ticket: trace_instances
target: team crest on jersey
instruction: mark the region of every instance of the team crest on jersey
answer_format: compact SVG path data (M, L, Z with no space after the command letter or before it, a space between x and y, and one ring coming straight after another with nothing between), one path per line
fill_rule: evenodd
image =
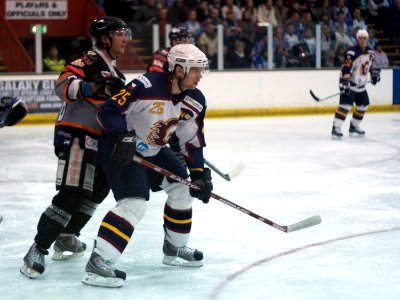
M203 104L202 106L199 102L187 95L186 95L184 99L184 102L186 102L190 105L196 108L199 112L203 110Z
M147 144L143 142L139 142L136 147L137 150L140 151L147 151L149 148Z
M157 122L150 128L150 132L147 138L147 143L150 145L165 145L169 140L171 136L175 131L177 127L178 123L178 119L174 118L165 121L161 120Z
M137 77L137 81L138 80L143 83L144 87L146 88L150 88L152 85L150 81L145 76L141 75Z

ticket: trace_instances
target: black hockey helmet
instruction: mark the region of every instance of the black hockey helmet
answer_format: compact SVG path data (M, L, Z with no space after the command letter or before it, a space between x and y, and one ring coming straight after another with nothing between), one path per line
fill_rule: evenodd
M187 28L183 27L173 27L170 32L169 35L169 39L172 40L177 40L178 42L178 44L181 39L190 39L191 37L190 33Z
M104 16L94 20L91 25L90 28L90 33L92 37L96 40L98 40L102 35L111 36L114 31L120 29L125 30L127 34L129 39L131 35L131 30L130 30L125 22L119 18L115 17L108 16Z

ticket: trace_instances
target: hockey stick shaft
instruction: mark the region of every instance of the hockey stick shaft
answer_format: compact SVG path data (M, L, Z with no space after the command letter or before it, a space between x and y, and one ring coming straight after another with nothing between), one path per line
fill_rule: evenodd
M319 224L321 220L320 216L316 215L303 220L294 224L290 225L280 225L249 210L226 199L216 194L211 193L211 197L219 201L256 219L279 230L287 233L303 229ZM201 189L198 186L187 180L147 161L135 155L132 160L136 162L167 177L183 184L191 188L199 190Z
M327 100L334 97L345 93L345 91L343 90L339 92L326 96L321 98L316 96L314 92L311 90L309 91L311 95L314 99L315 100L318 102L322 101ZM371 80L370 80L368 81L367 81L365 85L369 84L370 82L371 84Z
M223 178L228 181L230 181L235 177L239 175L242 171L244 167L243 164L239 163L231 172L225 174L221 171L214 165L209 161L204 158L204 161L207 166L208 166L215 172Z

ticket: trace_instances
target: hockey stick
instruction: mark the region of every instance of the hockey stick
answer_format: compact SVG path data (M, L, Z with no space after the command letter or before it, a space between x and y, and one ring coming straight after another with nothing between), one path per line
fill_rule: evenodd
M307 218L299 222L289 225L280 225L251 211L228 200L216 194L212 193L211 192L211 196L215 199L221 202L254 218L283 232L287 233L307 228L313 226L318 225L321 221L321 216L317 215ZM189 181L182 178L168 171L145 160L135 155L132 160L139 164L144 166L165 176L176 181L181 183L191 188L199 190L201 189L198 186Z
M329 95L325 97L320 98L316 96L312 90L310 88L310 91L309 91L314 100L318 102L326 100L332 98L336 96L344 93L344 91L339 92Z
M339 92L326 96L321 98L316 96L314 92L310 89L310 94L313 98L315 100L318 102L326 100L342 94L346 92L343 90ZM365 85L369 84L370 82L371 84L371 80L370 80L368 81L367 81Z
M243 171L244 167L245 166L241 163L238 163L231 171L225 174L221 171L215 166L210 162L208 160L204 159L205 164L208 166L215 172L223 178L228 181L230 181L235 177L239 176L242 171Z

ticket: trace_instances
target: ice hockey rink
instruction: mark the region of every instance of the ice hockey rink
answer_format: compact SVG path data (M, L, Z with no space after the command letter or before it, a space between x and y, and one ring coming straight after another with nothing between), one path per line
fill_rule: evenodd
M4 218L0 226L0 299L8 299L227 299L320 300L331 299L394 300L400 297L400 113L367 113L362 126L366 131L366 138L348 137L348 119L343 128L345 135L342 141L331 140L330 133L334 113L329 115L228 119L207 119L205 128L207 143L204 156L226 174L240 162L245 164L244 171L230 182L213 173L214 192L223 197L281 225L288 225L314 215L321 215L322 224L292 233L284 233L223 203L213 200L206 205L196 200L194 204L192 233L189 246L204 251L205 264L202 268L192 269L168 267L161 263L163 237L162 218L165 195L162 191L152 194L146 215L135 231L132 240L116 266L128 274L123 288L111 289L83 285L81 281L101 219L115 203L111 193L99 208L92 219L82 231L81 240L88 244L88 250L82 258L61 262L51 261L51 255L46 257L46 271L39 279L31 280L21 275L19 271L24 256L33 241L39 216L50 203L55 191L56 158L53 153L52 141L53 125L11 127L0 129L0 213Z

